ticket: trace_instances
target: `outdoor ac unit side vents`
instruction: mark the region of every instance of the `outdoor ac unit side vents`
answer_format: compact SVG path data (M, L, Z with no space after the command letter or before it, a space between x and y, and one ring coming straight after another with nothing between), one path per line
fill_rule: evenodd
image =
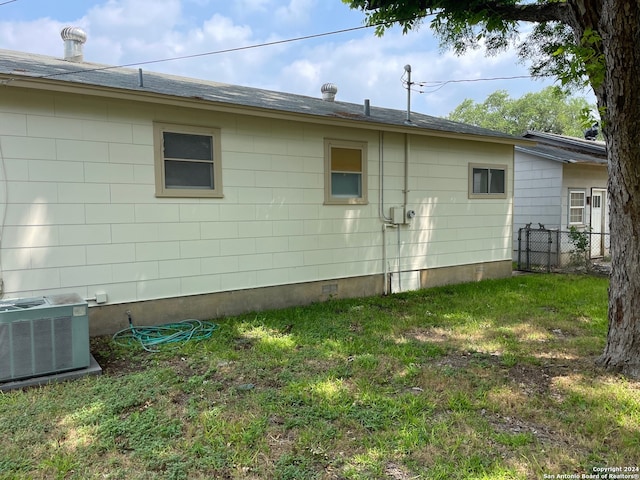
M5 300L0 304L0 382L10 381L33 377L42 376L88 367L90 363L88 313L88 306L78 295L66 295L25 299Z

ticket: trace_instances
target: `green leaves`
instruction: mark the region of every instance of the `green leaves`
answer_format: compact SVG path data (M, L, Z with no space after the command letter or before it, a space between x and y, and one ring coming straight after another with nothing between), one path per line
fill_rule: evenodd
M591 112L595 109L583 98L571 97L565 92L556 87L548 87L539 92L526 94L518 99L511 99L506 90L498 90L489 95L483 103L476 103L469 99L465 100L450 113L448 118L452 120L501 131L515 135L520 135L529 130L533 130L581 137L584 129L584 118L585 112ZM596 120L591 120L588 126L592 125Z

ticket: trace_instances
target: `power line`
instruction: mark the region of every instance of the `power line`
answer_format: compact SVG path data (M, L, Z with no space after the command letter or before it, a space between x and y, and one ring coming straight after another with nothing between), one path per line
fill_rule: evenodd
M19 0L8 0L6 1L5 1L1 3L0 2L0 6L1 6L11 3L18 1Z
M188 59L233 52L289 43L316 38L345 33L366 29L374 28L387 23L382 21L377 23L327 32L316 34L257 44L214 51L162 59L137 62L112 66L98 67L97 68L63 72L41 76L36 78L46 78L77 73L100 71L112 69L152 64L178 60ZM426 14L414 16L411 20L417 20L431 16ZM9 0L13 2L18 0Z
M434 93L449 84L456 83L474 82L521 79L536 79L547 78L547 76L535 75L518 75L516 76L491 77L468 79L458 79L435 81L411 82L411 90L418 93ZM419 90L412 87L414 85L425 88L425 90ZM407 87L407 82L403 79L403 84Z
M520 75L516 76L494 77L483 78L469 79L458 79L452 80L440 81L414 82L421 86L443 86L450 83L474 82L483 81L508 80L516 79L537 78L543 78L543 76L527 75Z
M72 74L101 71L113 69L153 64L179 60L189 59L247 50L295 42L356 31L377 27L385 22L381 22L376 24L354 27L298 37L238 47L194 54L124 64L100 67L55 73L41 76L36 78L47 78ZM432 89L428 92L412 89L418 93L433 93L439 90L448 84L455 83L488 81L522 79L531 78L544 78L541 76L525 75L515 76L482 78L470 79L456 79L440 81L413 82L410 84ZM18 1L19 0L8 0L0 4L0 6ZM403 79L405 85L408 83Z
M338 34L346 33L375 27L377 25L367 25L363 26L355 27L299 37L245 46L182 56L124 64L113 66L100 67L80 70L63 72L41 76L37 78L46 78L77 73L100 71L111 69L137 66L187 59L195 58L252 49L306 40Z

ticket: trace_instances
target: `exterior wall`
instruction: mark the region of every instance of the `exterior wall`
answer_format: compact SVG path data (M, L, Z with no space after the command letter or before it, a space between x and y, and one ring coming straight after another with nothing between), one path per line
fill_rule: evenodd
M408 207L418 213L410 224L383 232L379 211L379 169L380 135L376 132L181 108L7 88L0 90L0 139L7 178L0 186L7 196L1 255L5 298L74 292L88 299L105 291L109 305L92 309L92 331L102 331L100 311L177 297L187 299L242 290L261 292L263 288L305 284L340 279L356 279L367 287L352 290L369 294L382 293L384 271L420 272L424 270L511 260L513 146L416 136L409 136ZM223 199L155 198L152 121L219 127L222 131ZM324 205L324 141L326 137L368 142L369 205ZM405 185L404 157L405 135L384 134L384 210L403 204ZM507 199L468 199L468 163L508 164ZM137 318L142 324L157 320L152 309L139 309ZM314 291L305 298L315 301L325 294ZM255 297L234 296L241 303ZM209 312L232 311L215 307Z
M569 230L569 209L568 205L569 201L569 191L572 189L581 189L585 191L588 198L590 197L592 188L607 189L608 178L607 167L603 166L568 164L564 166L564 173L561 198L562 202L562 230ZM585 209L585 226L589 227L591 220L591 211L588 204ZM610 229L606 221L604 226L606 233Z
M426 137L411 139L410 145L411 159L408 173L409 181L408 208L416 210L416 216L402 237L402 270L416 270L510 259L510 244L513 215L513 147L509 146ZM468 185L469 163L507 165L506 199L469 199Z
M515 155L514 208L513 237L513 258L517 259L519 229L532 222L534 227L538 228L538 223L542 223L547 228L560 228L562 220L562 198L563 164L552 160L542 158L522 152L516 151Z

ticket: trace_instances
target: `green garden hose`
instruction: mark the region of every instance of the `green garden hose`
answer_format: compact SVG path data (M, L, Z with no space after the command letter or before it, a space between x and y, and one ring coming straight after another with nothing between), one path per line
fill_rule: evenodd
M214 331L219 328L217 324L209 321L202 321L195 319L190 319L178 322L154 326L135 327L132 322L131 313L127 312L129 323L129 327L119 331L113 335L113 341L119 345L128 346L136 344L141 345L144 350L151 352L158 352L161 345L171 344L193 340L203 340L211 337Z

